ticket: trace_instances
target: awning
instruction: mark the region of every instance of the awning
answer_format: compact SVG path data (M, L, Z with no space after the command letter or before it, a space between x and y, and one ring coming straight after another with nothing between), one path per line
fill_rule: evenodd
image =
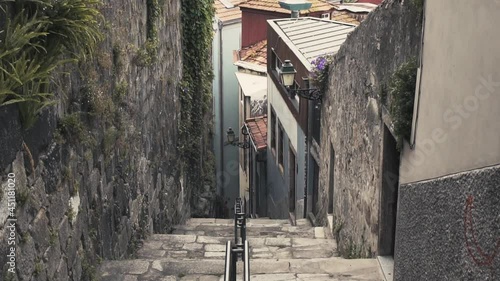
M263 99L267 94L267 77L265 76L256 75L248 74L240 72L235 72L239 84L245 96L249 96L253 99Z

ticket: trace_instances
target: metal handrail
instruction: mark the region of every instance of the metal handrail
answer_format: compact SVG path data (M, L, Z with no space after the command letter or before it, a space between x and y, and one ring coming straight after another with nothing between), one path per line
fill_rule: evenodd
M246 220L245 207L240 197L235 200L234 211L234 246L231 241L227 241L226 248L225 267L224 276L224 281L236 281L236 266L239 257L244 264L244 281L250 281L250 264L249 245L246 234Z
M244 261L244 281L250 281L250 260L249 249L249 245L248 241L245 241L244 248L243 263Z
M230 281L234 280L234 275L233 268L232 263L233 265L232 259L233 261L232 248L231 241L227 241L226 246L225 268L224 275L224 281Z

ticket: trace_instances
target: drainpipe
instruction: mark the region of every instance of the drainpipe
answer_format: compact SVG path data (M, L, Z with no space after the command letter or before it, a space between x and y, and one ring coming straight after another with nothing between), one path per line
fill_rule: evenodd
M218 68L219 76L219 112L220 134L221 138L219 143L220 149L220 167L221 177L219 181L221 185L221 193L224 188L225 175L224 171L224 124L223 119L224 121L223 115L224 113L223 104L224 106L223 99L223 44L222 33L223 25L222 21L218 21L219 35L219 70ZM223 203L225 198L222 199Z
M310 150L311 152L312 134L312 110L314 110L314 106L312 101L307 100L308 105L307 122L307 126L306 149L306 164L305 175L306 181L305 179L304 198L304 208L303 217L307 219L308 207L308 188L309 184L308 176L310 173L311 159L310 161L311 155ZM310 84L308 79L305 86L310 89ZM311 175L314 176L314 174Z

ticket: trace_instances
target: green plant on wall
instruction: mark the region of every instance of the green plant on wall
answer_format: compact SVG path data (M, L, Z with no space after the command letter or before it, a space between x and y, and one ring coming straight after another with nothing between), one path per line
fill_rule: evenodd
M6 25L0 27L0 105L17 104L19 108L22 121L25 128L31 127L42 110L56 103L57 99L50 89L50 81L59 66L80 60L84 60L94 53L97 43L103 38L99 30L99 20L101 16L96 6L100 2L96 0L63 0L59 1L45 0L33 0L17 1L7 5L8 0L0 0L0 15L7 15Z
M152 65L156 61L157 57L158 47L159 43L158 34L158 29L156 24L158 20L162 10L160 4L158 0L147 0L147 20L146 24L147 32L147 38L144 44L137 52L135 60L136 64L143 67Z
M426 0L411 0L411 4L415 7L419 14L421 15L423 14L424 6L424 1Z
M398 148L401 148L404 139L409 140L411 135L411 130L414 104L415 90L417 75L417 64L416 59L413 58L401 65L392 76L389 82L389 91L388 95L389 103L389 110L397 139L398 144Z
M328 87L329 70L333 60L333 55L329 55L325 56L321 56L312 61L311 63L313 67L312 70L312 78L313 86L319 88L322 93L324 93L327 91Z
M204 184L213 184L213 170L207 166L214 166L214 158L209 156L212 152L206 149L208 145L208 132L211 126L210 117L210 111L212 100L212 85L213 75L211 61L211 47L213 35L212 22L214 15L213 1L207 0L182 0L181 14L182 26L183 62L183 76L180 85L181 119L179 125L180 135L179 148L183 157L189 184L196 188L202 188Z

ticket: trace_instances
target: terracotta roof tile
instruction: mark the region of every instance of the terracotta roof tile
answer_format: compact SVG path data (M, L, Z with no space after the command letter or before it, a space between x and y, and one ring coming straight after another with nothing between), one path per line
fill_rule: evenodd
M331 16L331 20L336 21L352 24L359 25L360 23L360 21L351 15L349 12L345 11L334 11Z
M292 11L281 8L277 0L250 0L245 3L240 5L240 7L245 8L275 12L286 14L290 14ZM304 10L300 12L301 15L305 15L313 12L324 11L328 11L332 9L333 5L325 1L327 0L309 0L313 4L309 10Z
M267 115L251 118L246 119L246 123L249 130L250 136L252 139L257 149L258 150L265 149L267 146Z
M263 66L267 66L267 40L264 40L244 48L240 50L240 60L245 62L252 63Z
M226 6L219 0L214 0L214 4L215 12L216 17L223 22L224 22L236 19L241 19L241 11L238 5L245 1L231 1L231 3L235 6L231 8L226 8Z

